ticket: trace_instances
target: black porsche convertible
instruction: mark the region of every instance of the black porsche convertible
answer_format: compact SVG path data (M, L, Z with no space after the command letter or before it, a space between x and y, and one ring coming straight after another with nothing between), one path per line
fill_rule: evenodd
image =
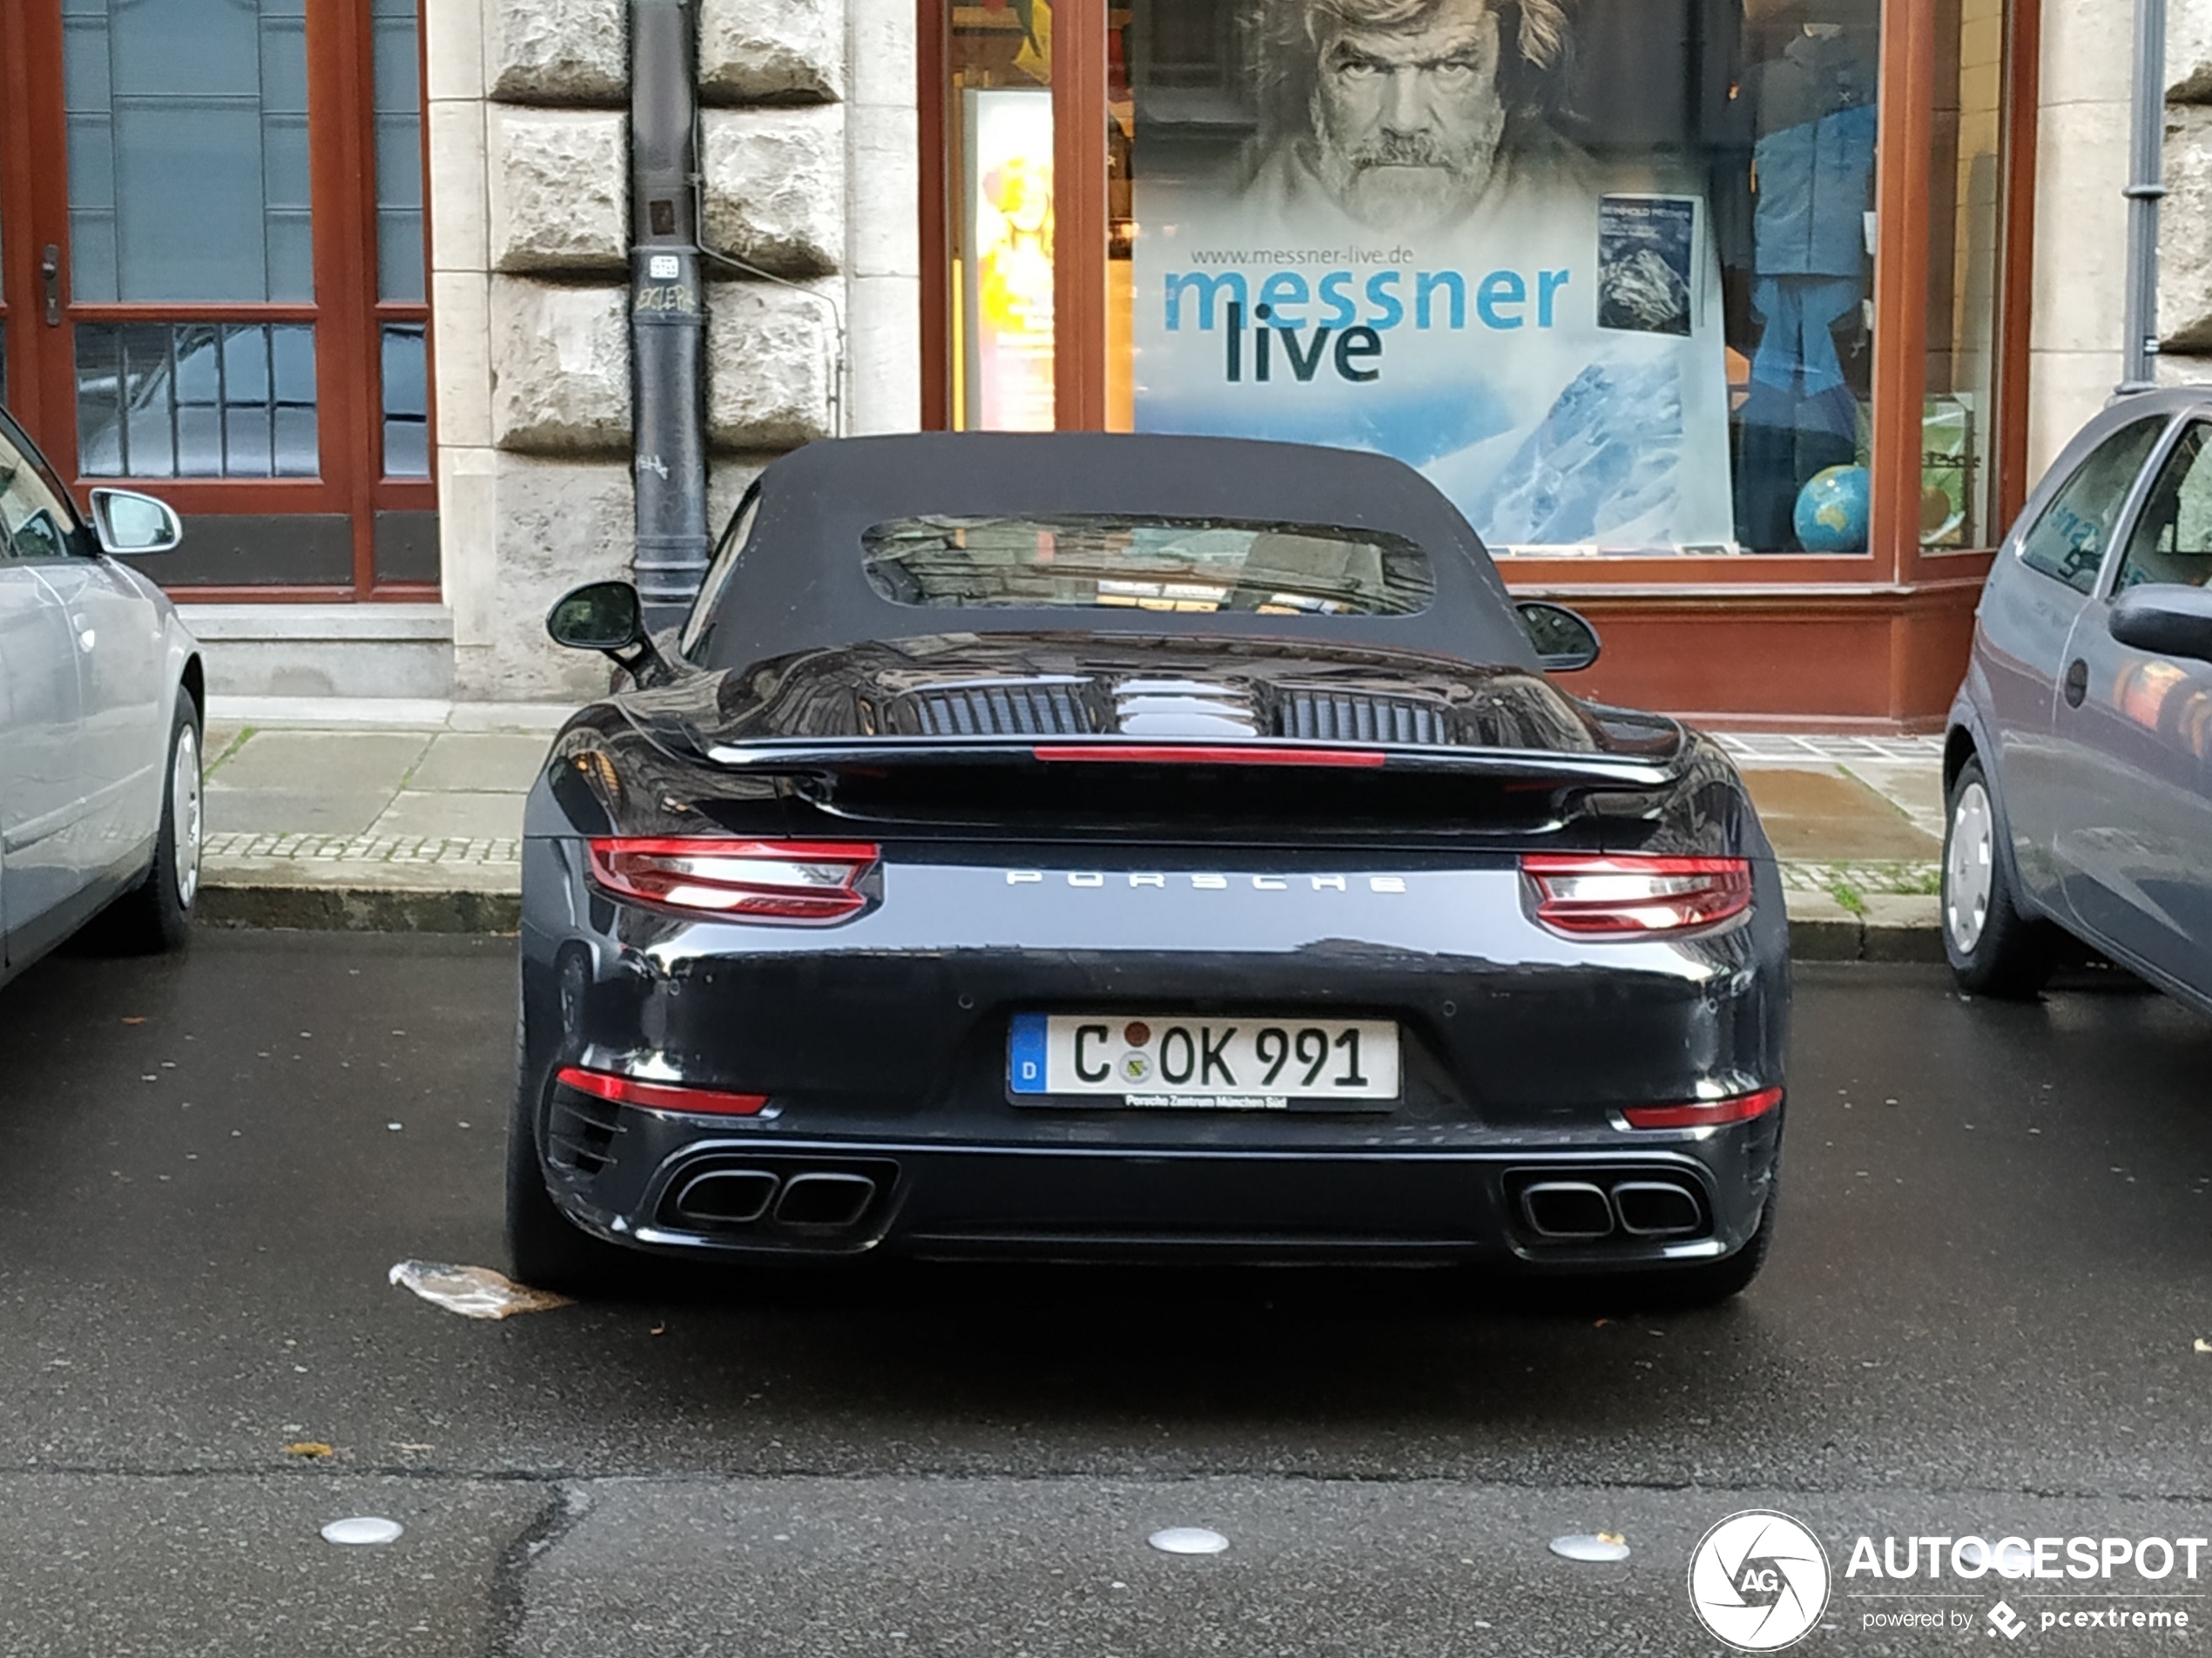
M639 1250L756 1264L870 1256L1476 1264L1522 1274L1617 1275L1656 1299L1713 1301L1750 1282L1772 1237L1789 986L1785 919L1774 858L1736 770L1715 744L1669 719L1577 700L1552 679L1595 659L1596 637L1571 610L1513 602L1466 520L1412 468L1374 455L1220 439L1055 434L911 435L819 442L770 466L732 517L685 623L650 637L627 583L579 588L549 616L555 639L613 656L617 689L568 722L528 802L523 859L520 1078L509 1136L509 1241L520 1277L573 1291L610 1286Z

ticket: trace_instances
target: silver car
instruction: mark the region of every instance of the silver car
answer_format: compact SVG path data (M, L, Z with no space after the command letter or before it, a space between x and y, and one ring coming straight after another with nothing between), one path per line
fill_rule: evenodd
M93 490L91 523L81 519L59 481L12 421L0 414L0 983L98 915L124 948L172 949L184 942L199 879L204 680L197 644L160 590L115 556L166 552L182 539L179 518L164 502L125 490Z
M1960 984L1981 994L2031 995L2048 975L2062 930L2180 998L2212 1013L2212 388L2143 394L2118 401L2089 422L2051 468L1998 553L1980 601L1969 670L1951 714L1945 765L1948 809L1941 898L1946 951Z

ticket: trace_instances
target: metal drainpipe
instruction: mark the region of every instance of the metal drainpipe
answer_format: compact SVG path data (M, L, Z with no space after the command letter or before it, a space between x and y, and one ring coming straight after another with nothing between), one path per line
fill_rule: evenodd
M703 580L709 549L704 407L705 315L697 240L695 27L691 0L631 0L631 120L633 462L636 507L635 572L647 626L654 632L679 622Z
M2122 394L2152 389L2155 385L2154 360L2157 353L2158 249L2162 179L2166 0L2135 0L2130 181L2125 192L2128 205L2123 378L2116 390Z

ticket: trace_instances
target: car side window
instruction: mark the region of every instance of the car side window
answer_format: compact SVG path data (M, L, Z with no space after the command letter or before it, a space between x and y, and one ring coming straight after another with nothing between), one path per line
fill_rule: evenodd
M2129 423L2108 437L2078 467L2021 540L2020 557L2027 565L2086 594L2093 590L2114 529L2136 477L2166 423L2162 417L2149 417Z
M743 556L759 507L760 495L757 487L747 495L731 521L716 550L678 645L685 657L696 663L704 659L704 648L711 633L727 584Z
M67 556L74 549L74 518L65 501L56 495L30 456L11 441L8 432L0 429L0 557L14 560L51 559Z
M2173 583L2202 587L2212 582L2212 424L2198 421L2189 425L2162 466L2125 550L2115 581L2115 593L2145 583Z

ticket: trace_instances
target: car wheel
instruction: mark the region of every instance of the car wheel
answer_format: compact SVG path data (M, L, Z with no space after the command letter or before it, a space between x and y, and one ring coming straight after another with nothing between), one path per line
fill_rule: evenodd
M2059 938L2052 924L2024 914L2019 905L2010 858L1999 831L1993 795L1979 759L1969 758L1960 770L1950 791L1942 867L1940 920L1946 955L1959 985L1974 994L2011 998L2032 997L2047 980L2055 960Z
M536 1109L541 1091L526 1074L519 1077L509 1126L506 1178L506 1239L513 1277L530 1287L583 1298L605 1295L635 1276L641 1264L635 1255L584 1232L561 1213L548 1190L536 1142Z
M200 881L204 825L199 714L190 697L180 692L168 746L163 808L152 863L143 880L117 900L104 919L103 932L118 949L152 954L180 948L188 940L192 913Z

